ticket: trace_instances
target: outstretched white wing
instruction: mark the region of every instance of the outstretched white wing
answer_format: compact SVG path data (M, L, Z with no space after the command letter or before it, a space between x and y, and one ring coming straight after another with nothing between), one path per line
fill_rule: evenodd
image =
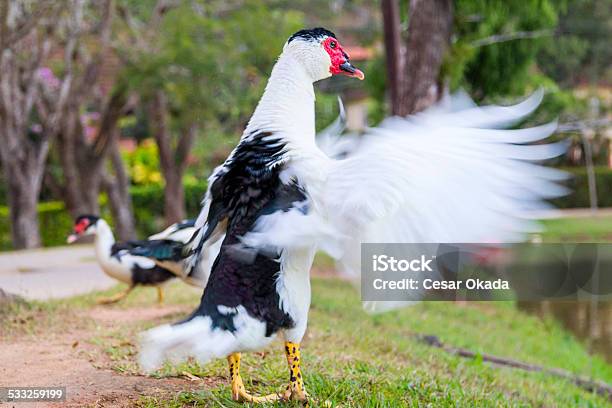
M359 243L366 242L439 243L486 243L515 242L525 239L525 234L538 227L529 218L530 211L548 206L545 200L566 194L568 190L557 183L567 178L565 173L537 163L561 155L566 149L566 143L536 144L555 131L556 123L525 129L501 130L516 123L538 107L543 93L538 92L520 104L507 107L475 107L465 97L445 102L423 113L407 118L389 118L379 126L368 130L354 151L347 158L332 161L324 184L312 198L314 210L301 217L297 214L279 214L260 221L254 232L244 237L248 245L290 247L315 243L321 248L342 248L334 253L347 272L359 272Z

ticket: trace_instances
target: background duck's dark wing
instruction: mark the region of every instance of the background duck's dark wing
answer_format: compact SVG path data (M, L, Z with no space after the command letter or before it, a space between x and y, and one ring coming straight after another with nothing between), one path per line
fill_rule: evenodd
M187 283L194 286L200 287L204 287L208 279L208 270L203 271L201 268L195 269L187 269L185 262L186 253L189 253L189 245L182 242L170 240L151 240L147 241L143 241L141 245L129 249L129 254L141 258L146 258L154 262L156 266L170 272Z
M140 245L134 246L128 251L133 255L146 257L161 261L169 261L178 262L184 259L183 250L185 246L185 243L169 240L150 240L148 241L141 241Z
M146 245L147 241L141 240L129 240L131 241L118 242L112 245L111 250L111 256L116 256L123 251L123 253L127 253L131 250L139 247L143 245Z

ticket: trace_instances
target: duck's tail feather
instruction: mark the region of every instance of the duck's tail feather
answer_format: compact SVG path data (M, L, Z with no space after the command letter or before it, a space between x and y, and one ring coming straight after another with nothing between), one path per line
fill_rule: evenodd
M211 317L197 316L184 322L172 325L168 324L159 326L142 333L140 337L140 346L139 363L144 371L150 372L160 367L164 361L179 362L191 356L197 359L199 363L203 364L214 358L224 357L232 353L236 346L236 339L229 330L213 329Z

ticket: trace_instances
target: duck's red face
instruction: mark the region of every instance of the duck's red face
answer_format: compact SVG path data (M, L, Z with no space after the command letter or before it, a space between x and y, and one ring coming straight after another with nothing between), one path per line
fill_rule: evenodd
M363 81L364 77L364 73L349 62L349 57L335 37L327 37L322 44L325 50L329 55L331 60L330 73L333 75L344 75L357 78Z
M67 243L72 243L78 240L81 236L86 235L92 234L95 228L89 228L95 225L99 217L87 215L83 215L78 217L75 221L73 229L73 233L69 235L67 239Z
M76 234L80 234L84 233L84 232L90 224L90 220L86 218L81 218L83 219L78 220L75 225L74 227L74 231Z

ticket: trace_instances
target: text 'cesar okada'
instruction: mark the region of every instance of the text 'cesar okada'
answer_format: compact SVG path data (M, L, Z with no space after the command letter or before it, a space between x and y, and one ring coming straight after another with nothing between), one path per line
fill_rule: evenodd
M373 288L377 290L417 290L421 289L430 290L458 290L462 289L475 290L509 290L510 288L508 281L502 279L490 280L483 280L476 278L472 278L465 280L437 280L429 278L422 279L408 278L388 280L377 278L372 281Z

